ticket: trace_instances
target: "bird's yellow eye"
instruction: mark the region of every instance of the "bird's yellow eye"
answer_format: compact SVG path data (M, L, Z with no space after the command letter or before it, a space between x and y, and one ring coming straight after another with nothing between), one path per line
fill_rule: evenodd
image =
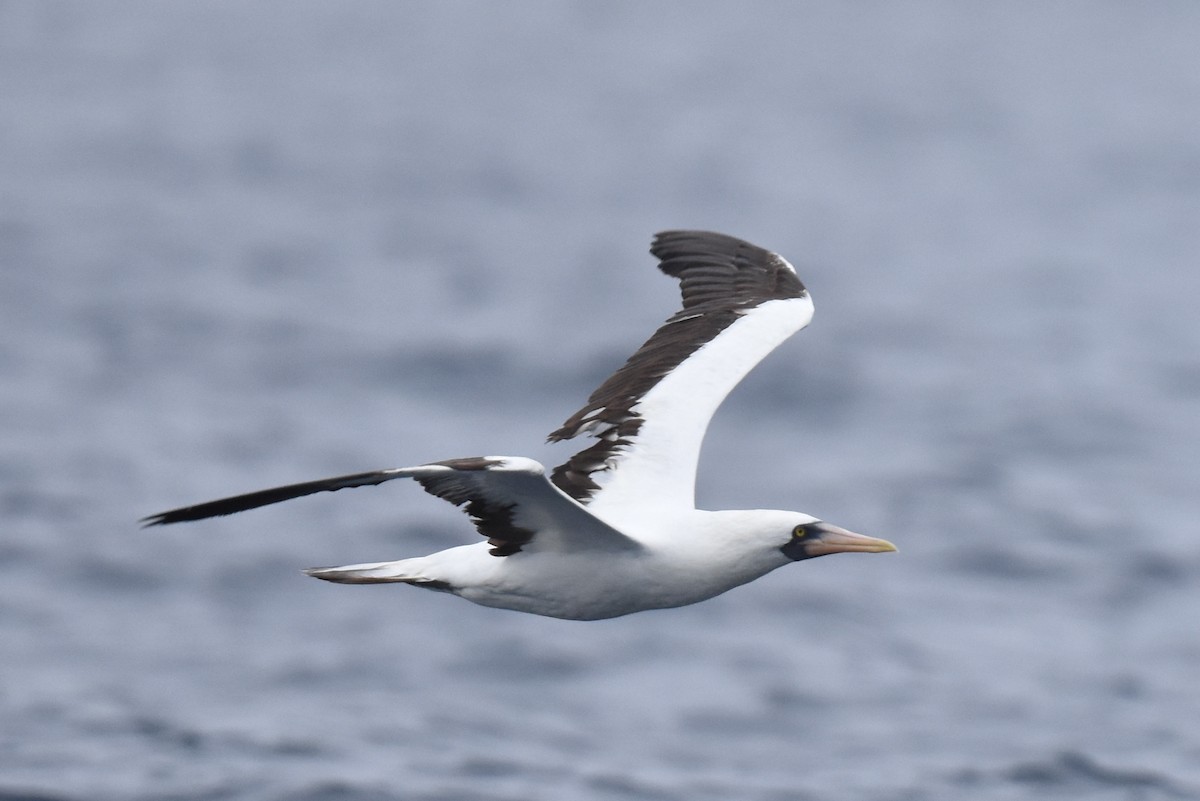
M802 525L799 525L794 528L793 532L793 536L798 539L805 537L808 533L806 526Z

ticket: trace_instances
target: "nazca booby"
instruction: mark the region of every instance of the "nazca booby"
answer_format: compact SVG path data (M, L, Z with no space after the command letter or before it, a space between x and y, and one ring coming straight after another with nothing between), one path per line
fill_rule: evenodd
M754 365L812 319L813 302L791 264L779 255L731 236L705 231L672 230L657 234L650 250L664 273L680 280L683 306L548 439L555 442L585 435L597 440L547 474L539 462L524 457L492 456L450 459L416 466L378 470L273 488L168 511L142 519L145 525L160 525L225 515L315 493L411 478L431 493L463 508L485 540L420 557L305 570L316 578L348 584L401 583L454 594L478 604L567 619L604 619L650 609L682 606L708 599L792 562L834 553L895 551L891 542L854 533L801 512L766 510L704 511L694 508L694 483L703 434L718 405Z

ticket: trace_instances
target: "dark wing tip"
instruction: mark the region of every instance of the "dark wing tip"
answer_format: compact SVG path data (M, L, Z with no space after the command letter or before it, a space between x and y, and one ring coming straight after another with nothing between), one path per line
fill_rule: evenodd
M649 252L661 261L670 262L676 259L701 258L732 260L739 257L749 262L772 267L785 265L778 254L734 236L706 230L676 229L655 233Z
M740 249L751 249L760 251L765 254L771 253L740 238L718 232L696 229L674 229L661 231L655 234L650 249L651 254L662 260L689 253L705 253L733 255Z
M346 488L375 485L406 475L405 470L378 470L300 483L267 489L171 510L141 518L142 529L147 527L200 520L213 517L224 516L324 491L335 491Z
M800 297L807 292L792 266L778 254L733 236L705 230L668 230L656 234L650 248L650 253L659 259L659 267L664 273L680 280L685 311L703 303L735 307L755 304L772 299Z
M288 492L289 488L277 488L203 503L170 510L143 518L139 521L143 528L185 522L195 521L213 517L224 516L278 502L309 493L298 493Z
M176 522L180 522L183 519L174 517L181 510L173 510L168 512L160 513L141 518L137 521L142 529L154 526L164 525Z
M199 520L219 516L223 516L246 510L277 501L273 500L261 500L262 493L254 493L247 495L223 499L174 509L141 518L139 522L142 528ZM245 502L252 497L254 502Z

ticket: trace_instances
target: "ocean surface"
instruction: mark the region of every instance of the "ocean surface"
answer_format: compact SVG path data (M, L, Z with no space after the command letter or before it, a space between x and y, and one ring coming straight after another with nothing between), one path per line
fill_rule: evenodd
M1200 798L1200 3L1188 2L516 2L0 2L0 801L529 801L834 801ZM529 455L551 465L571 451L542 441L677 305L677 291L645 253L653 232L678 226L723 230L784 253L813 292L817 317L733 393L710 428L698 488L703 508L796 508L898 544L900 553L807 561L700 605L589 624L540 619L405 587L334 586L302 576L301 567L414 556L476 537L462 514L404 482L320 496L208 522L142 531L138 517L209 498L328 475L477 454Z

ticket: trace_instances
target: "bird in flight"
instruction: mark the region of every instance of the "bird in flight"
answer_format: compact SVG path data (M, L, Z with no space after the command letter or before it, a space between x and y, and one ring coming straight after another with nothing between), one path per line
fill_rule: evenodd
M680 280L683 305L548 438L551 442L590 436L594 441L547 474L542 464L525 457L489 456L450 459L415 466L377 470L267 489L163 512L143 519L145 526L162 525L226 515L316 493L411 478L430 493L464 509L484 540L412 559L307 569L308 576L346 584L401 583L456 595L478 604L565 619L592 620L697 603L756 579L787 564L833 553L895 551L891 542L858 534L801 512L768 510L705 511L694 508L694 486L701 443L709 421L724 398L759 361L811 320L814 304L791 264L777 254L730 236L706 231L676 230L657 233L650 249L663 273Z

